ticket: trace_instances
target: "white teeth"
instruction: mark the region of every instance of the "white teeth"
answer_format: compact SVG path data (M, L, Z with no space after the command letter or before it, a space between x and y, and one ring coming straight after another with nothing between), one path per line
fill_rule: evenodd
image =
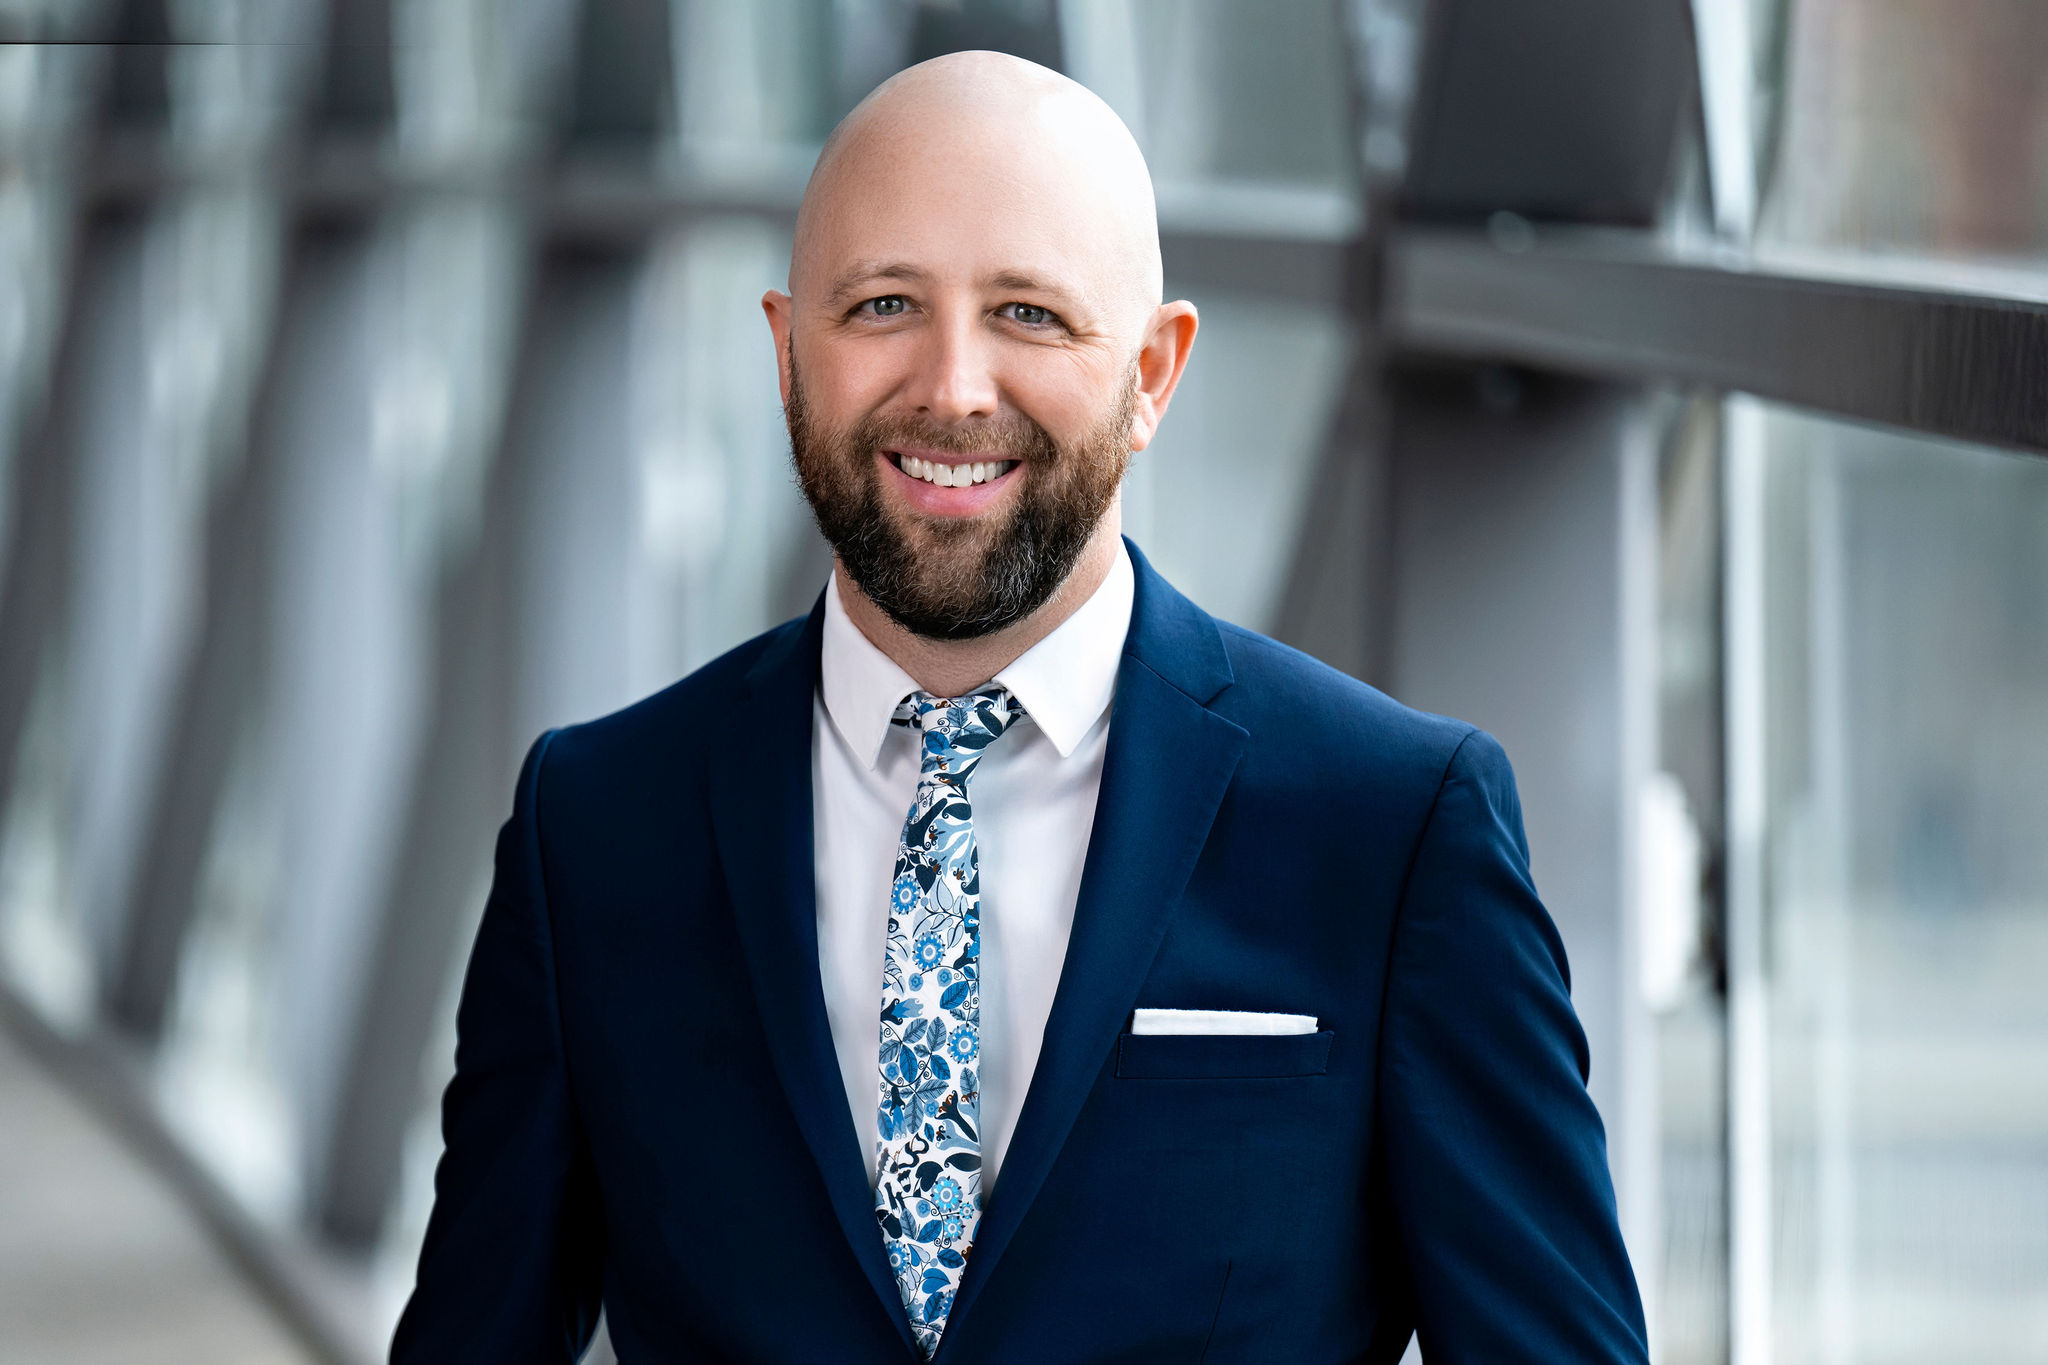
M993 461L948 465L902 455L898 461L899 467L908 475L942 487L964 487L993 480L1008 472L1014 461Z

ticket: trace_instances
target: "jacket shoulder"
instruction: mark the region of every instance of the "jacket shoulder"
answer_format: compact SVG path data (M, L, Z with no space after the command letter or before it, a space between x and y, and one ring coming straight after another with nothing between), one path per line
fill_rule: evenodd
M1433 792L1462 746L1476 735L1484 745L1497 749L1489 737L1465 721L1412 708L1381 691L1290 646L1243 627L1218 620L1217 624L1233 674L1233 684L1216 700L1215 709L1248 730L1259 749L1277 746L1296 751L1315 768L1325 759L1346 772L1423 783Z

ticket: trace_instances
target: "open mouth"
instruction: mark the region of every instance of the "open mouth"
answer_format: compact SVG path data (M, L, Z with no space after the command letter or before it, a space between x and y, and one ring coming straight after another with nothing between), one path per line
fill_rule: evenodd
M980 461L948 464L891 452L889 457L896 467L910 477L941 487L964 487L991 482L1009 472L1019 462L1012 460Z

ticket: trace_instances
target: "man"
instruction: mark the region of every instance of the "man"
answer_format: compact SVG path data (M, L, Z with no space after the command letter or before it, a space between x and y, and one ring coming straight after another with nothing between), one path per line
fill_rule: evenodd
M1028 63L981 52L929 61L884 84L834 132L803 198L787 292L766 296L799 478L837 560L818 607L621 714L546 735L526 759L465 988L434 1214L395 1360L571 1361L603 1308L623 1361L1395 1361L1415 1329L1431 1362L1643 1361L1642 1317L1620 1236L1559 940L1530 883L1515 787L1498 745L1467 725L1413 712L1285 647L1212 619L1172 590L1119 535L1120 476L1163 418L1197 333L1193 306L1164 302L1151 189L1139 151L1113 113L1072 82Z

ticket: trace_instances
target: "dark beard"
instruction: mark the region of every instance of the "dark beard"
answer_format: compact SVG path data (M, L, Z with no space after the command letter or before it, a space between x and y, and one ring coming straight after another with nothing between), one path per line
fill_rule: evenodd
M930 639L967 640L1001 630L1038 610L1065 581L1112 502L1128 465L1137 376L1134 361L1115 403L1093 432L1064 451L1039 424L1020 413L949 428L915 415L886 418L872 412L842 432L820 430L805 403L792 351L786 415L796 472L820 530L857 586L873 603L907 631ZM1022 486L1009 513L955 520L911 516L907 525L885 504L876 455L907 445L1021 463Z

